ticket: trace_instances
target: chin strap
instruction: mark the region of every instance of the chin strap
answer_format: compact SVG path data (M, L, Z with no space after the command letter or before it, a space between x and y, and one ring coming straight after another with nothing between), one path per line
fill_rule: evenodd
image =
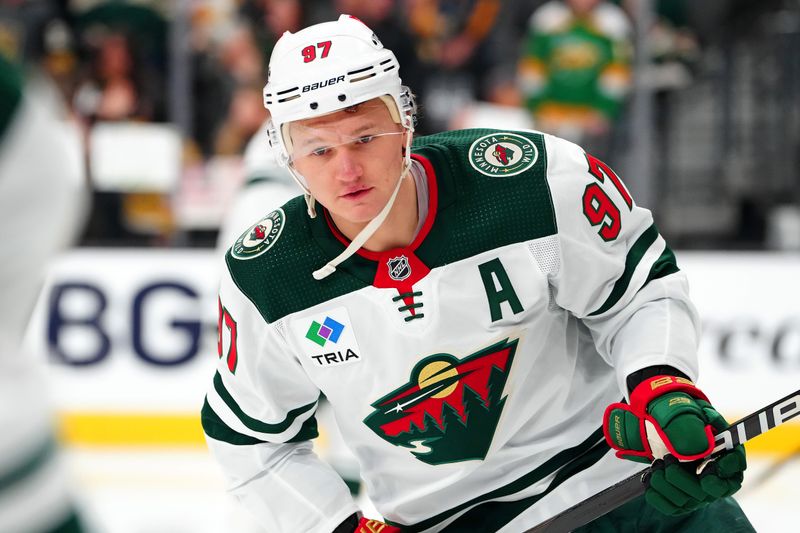
M310 218L316 218L315 199L309 192L304 193L304 197L307 207L307 212Z
M312 273L314 279L321 280L335 272L337 266L357 252L363 245L377 230L387 217L395 201L404 178L409 174L412 165L410 145L411 143L411 135L409 134L406 141L404 153L404 167L391 196L386 204L377 216L370 221L359 233L352 241L343 252L319 269ZM310 215L313 208L313 197L310 198L312 203L308 210Z

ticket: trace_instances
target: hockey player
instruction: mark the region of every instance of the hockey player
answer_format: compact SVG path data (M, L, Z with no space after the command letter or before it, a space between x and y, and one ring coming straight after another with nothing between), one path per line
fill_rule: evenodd
M697 467L710 451L712 429L721 419L692 381L696 376L697 315L688 297L686 280L647 210L638 206L610 167L565 140L533 131L465 130L412 139L415 109L410 92L401 85L396 58L361 21L346 16L282 36L273 51L264 98L272 117L271 141L305 194L262 217L230 246L219 294L219 365L201 413L208 443L227 474L231 490L270 532L433 531L523 531L635 472L641 466L614 456L655 462L644 511L638 500L588 527L619 531L753 531L730 494L739 488L745 464L742 447ZM357 457L370 498L385 522L363 518L340 478L311 451L316 431L315 410L321 392L329 399L342 434Z
M31 93L33 85L25 84L18 68L0 54L0 380L0 531L36 533L46 532L77 533L83 530L57 449L51 412L47 403L42 371L22 346L23 335L41 287L48 261L74 238L81 219L86 192L80 150L72 149L63 125L53 115L52 103Z

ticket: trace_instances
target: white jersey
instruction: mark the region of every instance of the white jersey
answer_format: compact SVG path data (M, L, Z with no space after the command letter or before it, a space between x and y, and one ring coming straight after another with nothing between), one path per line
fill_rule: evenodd
M56 118L39 94L32 95L31 85L24 87L17 69L0 54L0 429L0 532L79 531L71 490L58 454L42 361L22 349L23 335L46 274L49 261L75 237L87 191L80 149L66 133L67 126Z
M358 459L369 496L385 519L409 531L522 531L633 473L640 465L615 458L604 441L601 426L604 407L624 397L626 376L649 365L669 365L696 378L697 319L684 277L646 209L638 207L610 168L567 141L537 132L482 130L448 132L415 140L413 163L427 175L428 209L426 221L410 246L378 253L360 250L326 279L316 282L310 273L340 253L347 243L325 213L310 220L299 198L270 213L238 239L225 258L228 268L220 285L220 361L202 413L209 444L230 479L230 488L269 531L329 532L357 508L336 474L313 454L309 440L316 435L315 411L321 392L331 401L341 433Z

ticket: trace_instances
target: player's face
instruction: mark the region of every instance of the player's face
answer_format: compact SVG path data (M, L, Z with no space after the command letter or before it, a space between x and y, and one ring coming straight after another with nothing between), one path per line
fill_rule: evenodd
M292 147L291 164L305 179L311 194L334 215L354 223L366 223L375 217L386 204L393 191L403 167L403 149L405 136L403 128L393 121L386 105L378 98L322 117L290 123L289 130Z

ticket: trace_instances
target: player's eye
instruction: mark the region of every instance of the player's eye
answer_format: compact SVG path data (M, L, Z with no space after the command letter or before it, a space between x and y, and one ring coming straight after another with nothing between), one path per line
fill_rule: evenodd
M375 136L373 135L363 135L365 136L361 136L356 139L356 144L366 144L374 140Z
M325 155L329 153L331 149L328 147L319 147L310 151L310 154L314 156L321 156Z

